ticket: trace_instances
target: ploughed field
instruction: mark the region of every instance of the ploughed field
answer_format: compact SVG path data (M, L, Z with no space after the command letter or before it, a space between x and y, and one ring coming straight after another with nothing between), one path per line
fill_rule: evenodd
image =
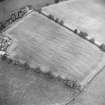
M105 33L105 29L104 31L105 26L104 22L105 22L104 20L105 16L105 10L104 5L105 7L104 3L105 4L104 0L70 0L56 4L46 7L45 6L42 10L43 13L47 15L51 14L56 18L62 19L64 21L64 25L68 27L73 30L78 29L79 29L84 32L86 32L90 35L88 36L91 37L96 38L94 39L100 42L100 43L104 43L105 39L104 35Z
M18 22L13 25L3 33L5 35L11 37L14 42L7 51L9 55L12 59L20 61L22 63L26 62L31 66L29 67L35 68L40 67L41 71L45 73L50 72L54 77L58 77L59 75L62 79L77 80L78 80L81 85L83 86L87 84L103 67L104 65L104 52L100 51L97 47L75 34L52 21L44 16L36 12L32 12L32 13L23 18L22 20Z

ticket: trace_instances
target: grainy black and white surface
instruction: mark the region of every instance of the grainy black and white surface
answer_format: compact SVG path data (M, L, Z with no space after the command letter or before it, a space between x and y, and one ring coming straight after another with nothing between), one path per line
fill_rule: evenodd
M43 11L43 13L47 14L51 14L56 18L62 19L64 21L64 25L68 27L73 30L76 29L80 29L80 30L88 33L89 35L89 37L96 38L94 39L100 42L100 43L104 43L105 41L104 33L105 33L104 27L105 27L104 21L105 15L104 16L105 12L105 9L104 0L87 0L89 1L85 0L67 0L69 1L62 2L57 4L51 5L47 7L44 7L42 11Z
M31 70L27 71L22 67L17 66L19 65L14 66L13 64L8 64L7 61L1 61L0 59L0 105L44 105L63 105L72 99L73 94L74 96L74 91L73 89L69 89L66 87L61 83L55 80L47 78L44 76L40 74L35 73L32 71ZM79 96L73 101L68 104L69 105L104 105L105 103L105 99L104 101L105 95L104 96L105 91L104 84L105 84L105 80L104 78L105 72L104 68L91 82ZM47 3L53 3L53 0L30 0L7 0L4 2L0 3L0 19L3 20L7 18L10 11L23 6L27 4L31 4L35 7L33 8L39 8L43 6ZM105 2L104 0L94 0L94 5L97 7L104 8ZM98 33L98 37L104 40L103 35L101 37ZM99 18L103 18L104 13L103 15L99 15ZM104 32L103 30L104 24L102 28L102 33ZM82 7L81 3L80 5L80 9ZM85 0L84 0L84 2L88 2ZM95 55L97 53L94 53L94 57ZM103 10L104 10L103 8L102 12L103 14ZM94 50L93 48L91 52ZM15 35L17 35L20 33L18 32L19 33ZM103 52L98 51L101 53ZM75 0L76 3L77 0ZM96 47L95 51L97 49ZM25 35L27 34L22 34ZM74 0L70 0L72 1Z
M49 19L42 15L34 11L33 12L26 16L21 20L13 25L2 34L5 35L9 37L14 41L12 46L7 50L8 54L12 59L27 63L33 68L41 67L42 72L50 72L56 77L60 76L61 78L65 79L74 80L78 80L82 85L87 84L87 81L90 81L91 77L90 75L95 73L99 71L103 68L105 60L105 56L103 52L98 48L87 41L78 36L72 32L55 23ZM13 45L16 44L16 46Z

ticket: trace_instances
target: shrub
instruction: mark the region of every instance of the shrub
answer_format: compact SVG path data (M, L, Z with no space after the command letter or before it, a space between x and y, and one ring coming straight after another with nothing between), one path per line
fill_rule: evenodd
M76 29L75 28L74 33L79 34L80 34L80 30L78 29Z
M50 14L48 17L49 19L54 20L54 16Z
M93 38L92 37L89 41L92 43L95 43L95 39Z
M55 21L57 23L59 23L59 18L56 18Z
M85 38L89 35L85 32L80 31L79 35L84 38Z
M7 1L5 0L0 0L0 2Z
M30 65L29 67L28 63L24 63L24 66L25 70L26 70L30 69Z
M40 13L42 12L42 9L40 9L36 10Z
M64 21L62 19L60 22L60 25L64 25Z
M39 74L40 73L41 73L40 67L37 67L32 69L33 71L34 72Z
M12 14L11 17L12 22L13 22L17 19L16 18L15 14Z
M13 65L18 65L20 63L18 61L14 60L13 61Z
M100 49L104 51L105 51L105 44L103 44L105 43L101 44Z
M8 58L7 60L8 64L12 63L13 60Z
M29 10L33 10L33 9L32 5L27 5L27 7Z
M49 72L45 73L46 78L50 79L54 79L54 76L50 73L52 72Z
M24 14L21 10L19 11L18 12L17 18L21 18L25 15Z
M53 2L58 3L59 3L60 0L56 0Z
M49 6L51 4L47 3L46 2L45 6Z
M6 55L2 55L1 58L2 62L3 61L7 60L7 56Z

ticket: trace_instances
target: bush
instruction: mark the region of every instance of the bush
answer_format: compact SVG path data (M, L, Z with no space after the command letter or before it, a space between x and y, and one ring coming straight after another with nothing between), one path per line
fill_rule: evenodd
M46 78L50 79L54 79L54 76L50 73L52 72L49 72L45 73Z
M95 43L95 39L93 38L92 37L89 41L92 43Z
M2 31L5 27L5 20L4 22L0 22L0 30Z
M42 9L40 9L36 10L40 13L42 13Z
M32 5L27 5L27 7L29 10L33 10L33 9Z
M37 67L32 69L33 71L34 72L39 74L40 73L41 73L40 67Z
M24 67L26 71L27 70L31 68L29 66L28 63L24 63Z
M5 0L0 0L0 2L7 1Z
M58 3L59 3L60 0L56 0L53 2Z
M80 34L80 30L79 29L75 29L74 32L76 34Z
M47 3L46 2L45 6L49 6L51 4Z
M12 22L13 22L17 19L16 18L15 14L12 14L11 17Z
M6 55L2 55L4 56L1 56L1 60L3 61L7 60L7 56Z
M49 19L54 20L54 16L50 14L48 17Z
M64 25L64 21L62 19L60 22L60 25Z
M8 64L12 63L13 60L8 58L7 60Z
M55 21L57 23L59 23L59 18L56 18Z
M85 32L82 32L82 30L79 35L84 38L85 38L89 35Z
M24 15L24 14L21 10L19 11L18 12L18 13L16 17L18 18L18 19L23 17Z
M20 63L18 61L14 60L13 61L13 65L18 65Z
M105 44L103 44L105 43L101 44L100 49L104 51L105 51Z

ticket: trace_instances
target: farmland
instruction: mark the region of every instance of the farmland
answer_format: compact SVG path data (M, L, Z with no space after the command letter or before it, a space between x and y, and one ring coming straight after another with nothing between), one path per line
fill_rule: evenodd
M9 13L14 10L17 9L18 9L26 5L31 5L36 9L38 9L46 5L46 4L50 4L54 3L54 0L6 0L5 2L1 3L0 4L0 21L2 21L8 18Z
M21 62L27 62L32 68L41 67L42 72L51 72L55 77L60 76L64 79L69 78L67 79L73 80L77 80L83 85L90 81L102 68L104 65L104 53L100 51L101 50L87 41L81 38L70 31L64 28L52 21L40 14L36 12L33 12L27 16L21 21L15 24L10 28L2 34L9 36L14 40L14 44L7 50L9 54L12 59L17 60Z
M89 36L89 37L96 38L94 39L101 43L104 43L105 41L104 32L105 34L104 26L105 28L104 22L105 14L104 16L105 12L104 4L103 0L72 0L70 1L66 1L62 3L62 2L58 4L56 4L46 7L44 7L42 11L43 11L43 13L47 15L51 14L56 18L62 19L64 21L64 25L68 27L73 30L75 29L79 29L84 32L87 32Z
M69 105L104 105L105 101L105 78L104 80L105 74L105 67L102 71L102 72L99 73L96 77L97 78L93 78L95 79L91 82L92 83L88 85L87 88L85 88L84 92L83 92L77 97L75 101L71 101L73 102L68 104Z
M34 71L27 69L29 70L24 69L24 68L19 66L19 65L8 64L8 61L1 61L0 59L0 105L41 105L60 104L66 104L69 100L73 98L74 91L73 90L73 89L68 88L63 85L63 84L58 81L52 79L46 78L44 77L46 76L33 72Z

